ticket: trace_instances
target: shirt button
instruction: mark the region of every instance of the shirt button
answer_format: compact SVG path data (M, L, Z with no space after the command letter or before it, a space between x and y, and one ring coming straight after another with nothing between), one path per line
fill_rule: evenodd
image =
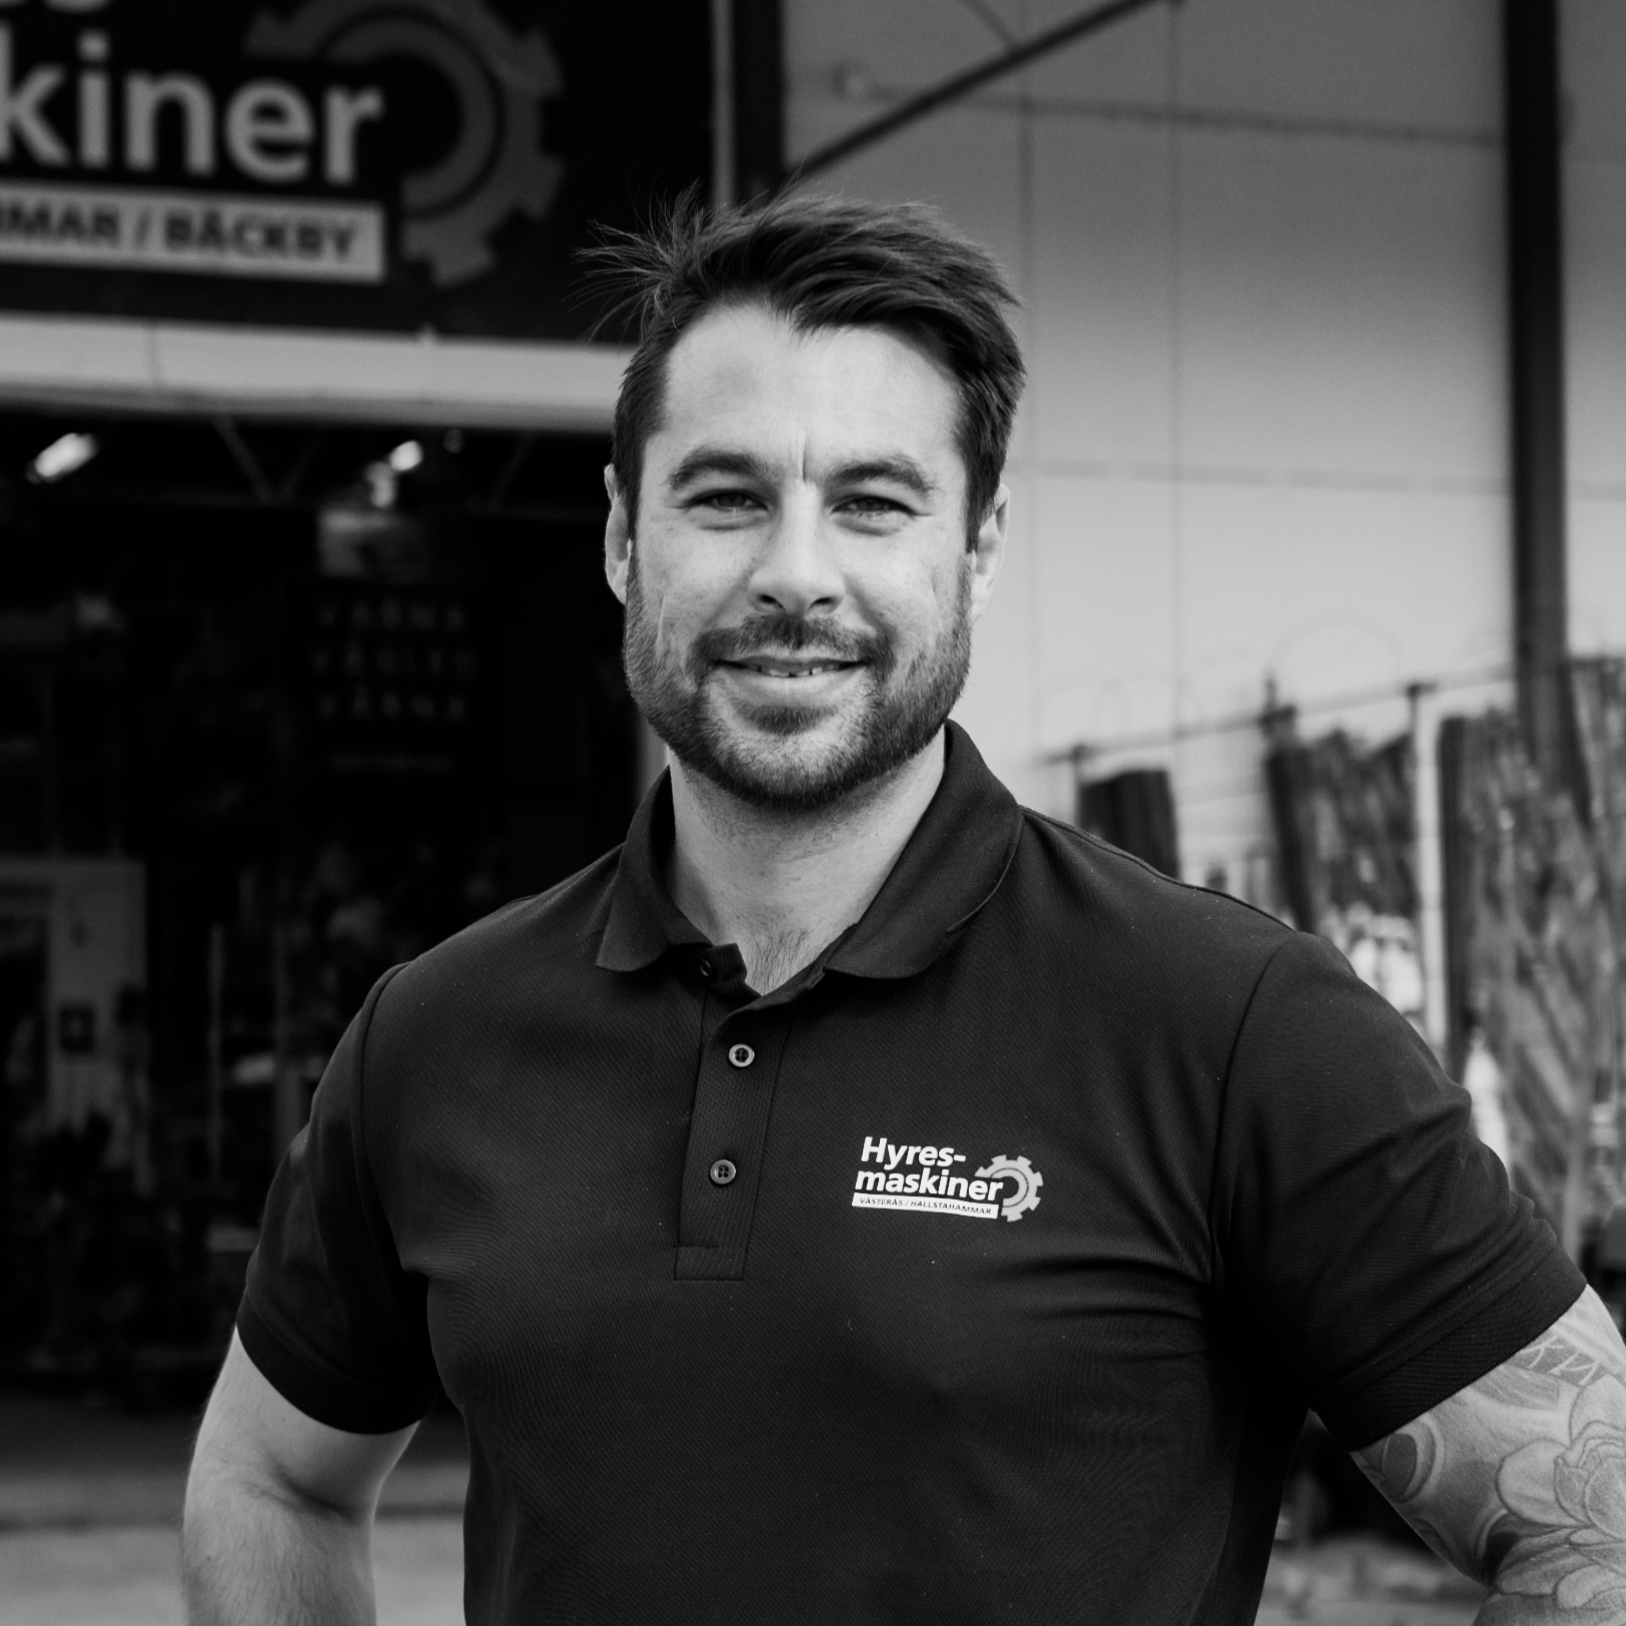
M709 1174L712 1183L720 1187L727 1186L735 1180L738 1171L735 1164L729 1159L723 1158L715 1161L710 1167Z
M710 961L706 959L702 959L699 964L699 973L703 979L709 980L713 975L713 967Z
M755 1050L747 1044L740 1043L731 1047L728 1052L728 1058L732 1065L741 1069L750 1067L755 1059Z

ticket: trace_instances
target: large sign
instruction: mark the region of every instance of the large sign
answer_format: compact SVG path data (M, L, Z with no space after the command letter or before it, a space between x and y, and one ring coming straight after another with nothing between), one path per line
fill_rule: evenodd
M0 0L0 309L554 338L576 337L587 323L574 256L598 225L631 225L657 201L709 176L711 159L710 7L706 0L528 0Z

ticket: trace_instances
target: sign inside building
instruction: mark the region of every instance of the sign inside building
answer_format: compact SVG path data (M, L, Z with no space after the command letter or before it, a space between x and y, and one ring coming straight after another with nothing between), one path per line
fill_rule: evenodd
M471 594L453 589L326 581L310 587L293 609L295 673L305 715L327 768L339 773L446 774L468 766L479 734L486 673L482 670L479 609Z
M599 225L626 226L711 171L711 60L709 0L622 0L610 7L565 0L0 0L0 309L537 338L577 338L590 321L575 257Z

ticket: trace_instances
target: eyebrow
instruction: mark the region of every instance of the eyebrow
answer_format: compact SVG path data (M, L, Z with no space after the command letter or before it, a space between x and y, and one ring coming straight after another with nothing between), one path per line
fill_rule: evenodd
M924 501L940 494L938 485L917 462L902 453L842 465L834 471L836 483L851 485L866 484L875 481L885 481L904 487Z
M751 452L724 447L704 446L694 449L679 461L668 480L671 488L680 489L705 478L719 476L747 479L770 485L774 480L773 466ZM860 485L875 481L887 481L904 487L923 500L938 496L940 488L920 464L903 453L858 460L840 465L831 472L833 485Z
M704 478L718 475L750 479L765 483L771 481L771 470L767 463L752 453L720 447L702 446L688 453L676 466L667 483L674 488L681 488Z

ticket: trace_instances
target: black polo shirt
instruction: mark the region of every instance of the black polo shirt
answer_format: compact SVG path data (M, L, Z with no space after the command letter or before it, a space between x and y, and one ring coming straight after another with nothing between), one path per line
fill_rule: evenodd
M1229 899L1177 884L1091 838L1017 807L953 727L942 788L865 917L783 990L754 998L735 947L709 945L672 905L658 877L672 830L669 786L650 793L623 849L545 895L513 905L385 978L345 1036L273 1189L238 1324L250 1358L299 1410L343 1430L384 1432L413 1422L441 1383L464 1415L472 1447L465 1598L470 1622L1133 1623L1252 1621L1289 1454L1307 1402L1353 1447L1394 1429L1509 1356L1573 1303L1582 1281L1470 1133L1466 1095L1443 1079L1423 1043L1327 947Z

